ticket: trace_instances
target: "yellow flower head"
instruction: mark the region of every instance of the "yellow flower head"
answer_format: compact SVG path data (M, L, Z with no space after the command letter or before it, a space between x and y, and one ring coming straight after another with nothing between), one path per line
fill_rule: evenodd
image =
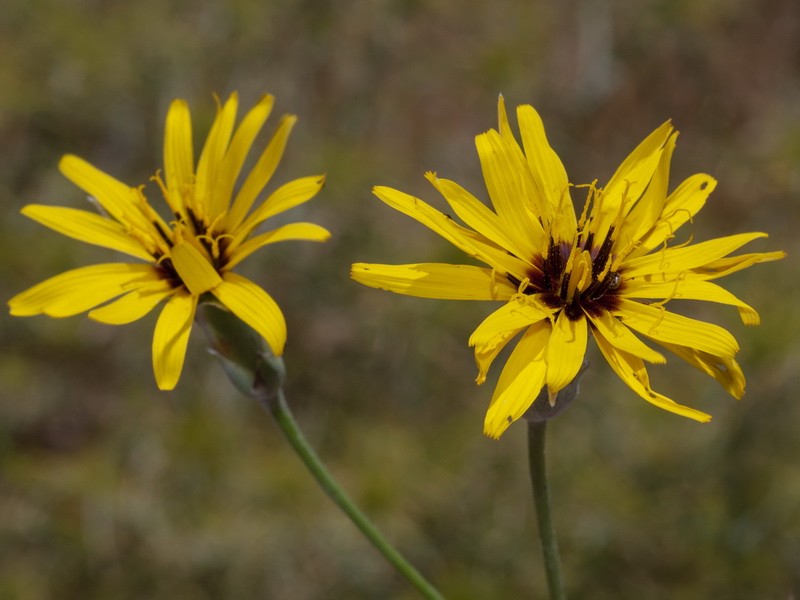
M107 216L70 208L36 205L24 206L22 213L50 228L79 240L119 251L147 262L102 264L75 269L49 279L10 299L10 314L20 316L43 314L53 317L67 317L89 310L88 317L107 324L126 324L144 316L163 300L168 300L158 319L153 340L153 363L157 383L160 389L173 389L179 378L199 296L209 291L234 314L261 334L277 357L282 354L286 339L286 326L281 310L265 290L230 269L263 245L285 240L325 241L331 235L322 227L308 223L292 223L253 237L254 230L268 218L311 199L323 186L324 176L305 177L283 185L250 211L278 165L296 117L286 115L245 181L235 190L242 166L273 105L273 97L265 94L234 131L239 97L234 93L219 110L195 168L190 112L185 100L173 100L167 116L164 149L164 180L155 176L171 214L166 221L151 207L140 188L131 188L74 155L65 155L58 166L64 175L99 203Z
M663 409L704 422L711 417L652 391L643 361L665 363L665 358L634 333L655 342L716 379L732 396L741 397L746 381L734 357L739 348L733 336L721 327L668 312L665 306L672 299L704 300L736 306L745 325L759 324L757 311L711 281L757 263L783 258L783 252L728 255L750 241L767 235L763 233L740 234L691 245L671 245L676 230L700 210L717 182L705 173L691 176L668 195L669 166L677 135L669 121L657 129L634 150L603 188L592 185L575 187L574 191L587 194L582 211L576 215L566 171L547 141L541 119L531 106L518 106L517 116L522 138L522 148L511 131L502 96L498 99L499 128L477 136L476 144L493 211L459 185L429 172L426 176L468 227L463 227L419 199L389 188L376 186L374 193L387 204L428 226L470 256L490 267L430 263L402 265L354 264L351 277L365 285L418 297L501 301L505 303L481 323L470 338L479 370L477 382L482 384L493 359L515 335L524 332L502 371L485 419L484 434L497 439L512 422L524 414L545 385L552 403L581 369L590 330L604 356L623 381L646 400Z

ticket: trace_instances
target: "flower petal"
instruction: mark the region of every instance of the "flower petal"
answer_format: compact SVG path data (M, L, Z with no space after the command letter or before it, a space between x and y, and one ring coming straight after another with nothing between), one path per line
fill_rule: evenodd
M181 199L188 186L194 185L194 159L191 118L188 105L185 100L175 99L170 105L166 120L164 142L164 166L167 188L171 197L171 205L184 207Z
M472 334L469 340L469 347L475 347L475 359L480 371L475 381L479 385L483 383L493 360L508 341L524 328L532 324L548 318L552 311L541 305L530 296L517 296L487 317Z
M605 311L598 315L592 315L587 313L592 323L595 337L602 336L613 346L635 356L656 364L662 364L666 362L664 356L652 349L643 342L615 317L611 314Z
M727 331L719 326L686 317L666 311L663 307L658 307L620 298L618 308L612 312L621 318L624 325L639 332L656 341L684 345L719 356L732 357L738 352L739 347L733 336Z
M551 336L550 321L544 320L530 326L510 355L496 386L484 423L484 434L494 439L498 439L511 423L521 417L537 397L544 384L548 366L548 342Z
M668 280L662 283L655 281L649 281L645 278L626 281L618 293L619 297L649 299L677 299L700 300L736 306L744 325L757 325L761 322L757 311L720 286L707 281L671 274L672 281ZM661 279L656 275L655 280Z
M549 317L553 312L536 301L534 296L517 295L492 313L479 325L470 337L469 342L469 347L475 347L477 352L493 348L525 327Z
M641 359L616 348L609 343L603 336L594 336L599 348L611 367L617 374L630 388L647 401L664 410L702 422L707 422L711 420L711 416L700 411L681 405L666 397L653 391L650 387L649 378L643 362Z
M667 121L645 138L623 162L608 182L604 189L604 211L615 213L619 207L626 189L628 198L639 198L649 184L658 165L665 145L673 130L671 121Z
M719 382L731 395L738 399L743 396L746 384L744 374L735 359L728 357L720 357L681 345L658 342L662 346L674 353L683 360L709 375Z
M373 193L391 207L413 218L434 231L467 254L481 260L505 273L510 273L522 279L528 271L530 265L493 244L490 240L484 239L482 243L476 238L481 236L456 224L450 217L435 209L420 199L387 187L378 186L373 189Z
M264 338L276 356L282 356L286 342L286 324L282 313L276 302L260 287L248 279L231 272L224 272L223 281L211 291L232 313L251 327Z
M43 314L57 318L71 316L81 313L138 287L143 283L157 281L160 277L154 266L149 264L112 263L96 265L74 269L48 279L17 295L8 301L10 313L15 316L29 316Z
M284 241L295 240L324 242L332 236L328 230L316 224L300 222L288 224L253 238L231 251L231 257L225 266L225 270L230 270L245 258L264 245Z
M513 241L506 235L506 228L498 216L485 205L459 185L452 181L438 178L435 173L428 172L425 176L444 197L453 209L458 217L468 226L498 245L506 249L516 256L524 256L532 254L532 249L527 245L523 248L516 247Z
M147 261L153 261L152 257L137 240L128 235L125 228L117 222L99 215L85 211L71 208L39 205L31 204L24 207L21 211L24 215L62 234L84 242L119 251Z
M522 105L517 108L517 117L527 160L534 180L546 203L545 211L555 223L561 240L571 240L574 235L576 227L576 216L569 189L569 183L566 171L556 152L549 145L542 120L536 110L531 105Z
M438 263L427 263L399 265L357 263L352 265L351 276L354 280L368 286L413 296L428 298L466 300L507 300L517 289L506 278L499 276L490 269L466 265L454 265Z
M528 247L537 248L547 243L547 237L540 221L532 216L538 214L534 203L537 196L534 185L526 164L522 162L522 157L517 157L508 144L497 131L491 130L476 137L476 145L485 181L493 206L503 222L507 232L517 247Z
M242 186L234 201L227 219L227 225L229 230L236 228L246 216L256 199L273 175L281 159L291 131L297 119L294 115L287 115L282 118L276 132L263 153Z
M717 184L716 180L705 174L696 174L682 182L665 201L660 217L652 227L650 231L642 234L639 244L630 254L628 258L631 259L643 256L672 236L685 223L690 220L704 205L709 195L715 188Z
M693 270L693 275L700 277L705 280L709 280L719 278L749 267L757 263L775 261L786 257L786 253L782 251L774 251L776 252L755 253L723 258L704 265Z
M768 237L766 233L754 232L723 237L692 245L678 248L671 248L638 258L625 261L622 266L625 278L631 278L643 275L667 271L677 272L694 269L719 259L755 239Z
M151 224L143 218L141 212L138 208L139 196L137 191L98 169L79 157L67 154L59 161L59 168L63 175L88 194L97 200L100 204L113 218L122 223L132 223L144 229L150 228Z
M162 390L172 390L179 380L183 365L189 336L194 318L197 302L197 296L192 295L182 289L178 289L162 310L157 322L152 345L154 373L158 387Z
M316 175L295 180L281 186L268 197L263 203L259 205L236 231L236 241L241 242L264 220L310 200L322 189L325 179L325 175ZM228 227L233 231L234 225L229 214Z
M181 241L174 245L169 253L174 267L183 282L192 294L197 296L210 290L223 280L206 257L188 241Z
M655 172L651 181L644 193L627 215L616 237L617 241L617 247L630 247L645 234L651 230L662 214L667 197L671 160L675 147L678 133L676 130L668 139Z
M274 101L274 97L266 93L248 113L239 125L227 150L219 170L212 195L216 202L216 210L226 210L232 197L235 184L243 165L256 137L266 121L271 111Z
M202 206L210 222L228 207L229 197L216 197L214 193L218 176L234 127L238 106L238 95L235 91L230 96L222 108L218 109L216 117L207 138L200 156L197 167L195 186L195 200L198 208Z
M578 373L583 363L586 349L588 334L587 320L582 316L575 320L570 319L563 309L559 314L550 337L547 353L548 369L546 379L549 395L552 403L557 393L571 382Z
M174 289L166 279L140 285L134 290L99 308L90 311L87 316L96 321L112 325L128 324L145 316L160 302L174 293Z
M648 186L659 163L664 149L664 145L674 129L668 120L641 142L619 167L603 190L599 204L596 205L593 218L593 231L595 239L604 239L610 228L621 215L627 214Z

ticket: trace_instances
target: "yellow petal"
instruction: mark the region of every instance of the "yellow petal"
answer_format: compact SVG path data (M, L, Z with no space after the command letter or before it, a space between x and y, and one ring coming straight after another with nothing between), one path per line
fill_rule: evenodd
M546 380L551 400L562 389L568 385L578 373L583 363L587 344L588 332L587 322L583 315L575 320L568 318L565 310L562 310L555 322L548 346L547 357L548 368Z
M525 277L530 265L500 248L487 239L479 240L482 236L458 225L449 217L419 199L399 191L378 185L372 192L391 207L413 218L434 231L467 254L481 260L505 273L511 273L521 279Z
M132 223L144 229L150 225L142 216L138 208L139 196L135 189L128 186L93 166L79 157L72 155L65 155L59 163L59 168L64 176L99 202L102 207L114 218L121 223Z
M249 240L231 252L231 257L225 266L226 271L231 269L242 260L264 245L284 241L297 240L323 242L329 239L331 235L329 231L316 224L299 222L288 224Z
M204 207L209 220L213 221L227 206L230 199L226 198L214 197L214 192L223 159L232 135L238 107L238 96L235 91L218 112L200 156L197 167L195 187L195 197L198 204Z
M707 422L711 420L711 416L702 412L676 403L672 400L653 391L650 387L648 375L643 362L640 358L636 357L614 347L603 336L595 336L598 346L611 367L617 374L630 388L647 401L664 410L702 422Z
M494 360L503 349L524 327L512 332L509 331L507 336L497 340L497 344L480 347L476 347L474 351L474 356L478 370L478 374L475 381L477 385L481 385L485 383L488 372Z
M466 300L506 300L516 291L516 287L511 284L507 278L498 276L489 269L473 266L432 263L393 265L357 263L352 265L351 276L354 280L367 286L413 296L428 298Z
M526 157L533 177L546 203L546 214L555 222L561 240L571 240L576 228L576 216L569 189L569 183L566 171L556 152L549 145L541 118L531 105L522 105L517 108L517 115Z
M469 339L469 346L484 350L497 345L502 340L507 338L515 332L533 323L548 318L551 312L535 300L535 296L517 296L493 312L478 326Z
M150 282L140 286L110 303L89 312L88 317L96 321L113 325L120 325L130 323L143 317L147 314L160 302L171 295L175 291L167 280L160 280L154 282Z
M111 263L91 266L71 270L51 278L17 295L8 301L10 313L15 316L29 316L43 314L57 318L75 315L90 309L134 289L143 283L159 280L160 276L153 265L146 264Z
M325 175L316 175L295 180L281 186L266 199L262 204L258 206L236 231L236 241L241 242L254 229L266 219L306 202L315 196L323 187L325 180ZM233 229L235 224L229 214L228 225L229 230Z
M498 97L498 130L500 134L504 139L513 138L513 133L511 130L505 106L504 97L502 93Z
M625 261L622 266L626 279L665 271L670 272L676 272L694 269L721 258L753 240L768 237L765 233L755 232L723 237L679 248L673 248L655 252L649 255Z
M189 336L194 318L198 298L179 288L166 304L159 317L156 326L152 345L154 371L157 384L160 390L172 390L179 380L183 365Z
M483 383L493 360L508 341L524 328L534 323L548 318L552 311L548 310L537 302L533 296L517 296L502 306L486 318L473 333L469 340L469 346L475 347L475 357L479 370L476 381L479 385Z
M597 206L593 218L595 239L604 239L620 213L625 214L633 207L635 201L639 199L650 182L659 163L664 149L664 145L672 131L672 124L668 121L648 136L626 159L617 170L603 190L600 202Z
M237 129L222 162L215 184L212 196L217 201L216 210L226 210L232 197L234 186L246 158L256 137L270 114L274 100L273 96L267 94L262 96L256 106L249 111Z
M745 390L745 377L739 365L733 358L717 356L681 345L659 342L662 346L671 351L685 361L711 376L721 384L725 390L737 399L741 398Z
M291 131L297 119L293 116L284 116L281 121L276 132L250 174L246 179L235 199L227 219L229 229L234 229L242 222L258 196L269 181L278 165L281 159Z
M619 305L612 313L622 318L622 323L656 341L684 345L719 356L732 357L738 352L739 346L731 334L719 326L689 318L666 311L663 307L656 307L625 299L618 299Z
M282 356L286 341L286 324L281 310L272 298L261 288L250 280L231 272L224 272L223 281L211 291L232 313L251 327L264 338L276 356Z
M547 351L551 328L549 321L545 320L531 326L519 342L509 358L500 377L485 419L484 434L494 439L498 439L511 423L521 417L534 401L545 383L545 377L548 370Z
M633 242L639 239L652 229L662 214L667 197L671 159L675 148L678 132L673 132L667 141L658 165L649 186L627 215L621 227L616 236L618 246L628 246Z
M549 241L539 220L532 215L539 213L535 204L537 193L528 169L521 156L517 156L496 130L491 130L476 137L476 145L486 186L495 209L506 229L507 234L518 247L538 248Z
M70 208L38 205L26 205L21 212L26 216L62 234L84 242L116 250L151 262L153 258L138 241L128 235L125 228L117 222L93 213Z
M622 298L661 299L672 298L677 299L700 300L736 306L745 325L757 325L761 322L757 311L723 288L710 282L686 277L682 278L678 275L671 274L672 281L666 281L662 283L648 281L644 278L626 281L618 294Z
M197 296L212 289L223 280L206 257L188 241L180 241L170 251L170 256L174 267L182 281L193 295Z
M664 356L652 349L643 342L615 317L609 313L605 311L598 315L588 315L592 323L595 337L599 335L603 337L613 346L635 356L656 364L662 364L666 362Z
M517 247L513 241L507 235L506 228L498 216L485 205L459 185L449 180L439 178L433 173L428 172L426 177L446 199L457 215L461 219L470 227L493 242L509 251L516 256L532 256L535 250L527 244L523 247Z
M757 263L775 261L786 257L786 253L782 251L775 251L777 252L755 253L723 258L704 265L693 270L694 275L707 280L719 278L749 267Z
M164 142L164 165L167 188L171 196L173 206L182 206L182 194L188 187L194 185L194 159L191 118L188 105L185 100L175 99L170 105L166 120Z
M705 174L696 174L682 182L665 201L660 217L648 232L642 234L639 244L630 254L628 258L631 259L643 256L660 245L677 231L683 224L692 219L697 212L703 207L709 195L715 188L717 184L716 180Z
M673 131L671 122L667 121L645 138L623 162L604 188L605 193L603 203L612 203L604 209L614 212L618 209L625 190L630 198L638 198L649 184L658 165L666 142Z

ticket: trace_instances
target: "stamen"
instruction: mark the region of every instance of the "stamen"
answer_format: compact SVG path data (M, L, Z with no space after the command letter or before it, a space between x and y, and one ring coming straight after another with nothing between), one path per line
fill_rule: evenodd
M650 306L654 306L662 308L671 300L677 297L678 290L681 283L686 280L687 275L687 271L683 271L678 274L675 280L673 289L669 296L663 300L656 302L651 303Z
M150 177L150 180L155 182L159 187L163 197L175 217L184 216L181 205L176 203L169 191L161 176L161 170L158 170L155 175Z

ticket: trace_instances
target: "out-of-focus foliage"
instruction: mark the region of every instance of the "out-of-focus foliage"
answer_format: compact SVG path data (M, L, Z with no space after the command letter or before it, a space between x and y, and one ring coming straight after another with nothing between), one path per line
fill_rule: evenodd
M682 132L673 163L673 185L696 171L710 172L721 182L692 228L696 240L757 229L772 233L757 249L786 249L790 258L734 275L725 284L763 312L763 326L746 330L727 306L702 315L732 329L740 341L749 392L737 403L710 379L677 360L651 370L657 390L716 416L705 426L649 407L619 382L596 355L577 403L550 426L549 463L566 578L572 598L734 599L787 598L800 592L800 448L798 275L800 196L800 15L794 0L610 1L304 0L210 2L6 0L0 8L0 295L3 299L68 268L116 259L113 253L65 239L17 214L26 202L81 206L85 198L55 170L59 155L72 151L131 184L143 183L161 166L162 121L173 96L189 99L200 130L213 116L212 94L239 90L245 106L266 90L278 96L277 110L301 117L275 182L326 171L328 184L318 198L291 215L329 226L336 237L324 246L285 243L260 254L242 270L275 296L289 319L288 394L307 433L337 476L382 528L448 597L466 599L541 597L545 589L526 472L524 426L514 426L498 443L480 436L492 380L479 389L466 339L491 306L401 297L364 288L347 279L352 261L397 263L457 258L445 241L371 197L371 185L388 185L435 200L422 173L432 169L486 197L472 138L495 124L496 95L537 106L574 183L603 182L638 141L669 117ZM113 329L78 317L65 320L0 318L0 597L21 599L246 598L415 598L415 594L322 495L264 413L236 395L194 334L182 383L174 393L157 392L149 364L152 322Z

